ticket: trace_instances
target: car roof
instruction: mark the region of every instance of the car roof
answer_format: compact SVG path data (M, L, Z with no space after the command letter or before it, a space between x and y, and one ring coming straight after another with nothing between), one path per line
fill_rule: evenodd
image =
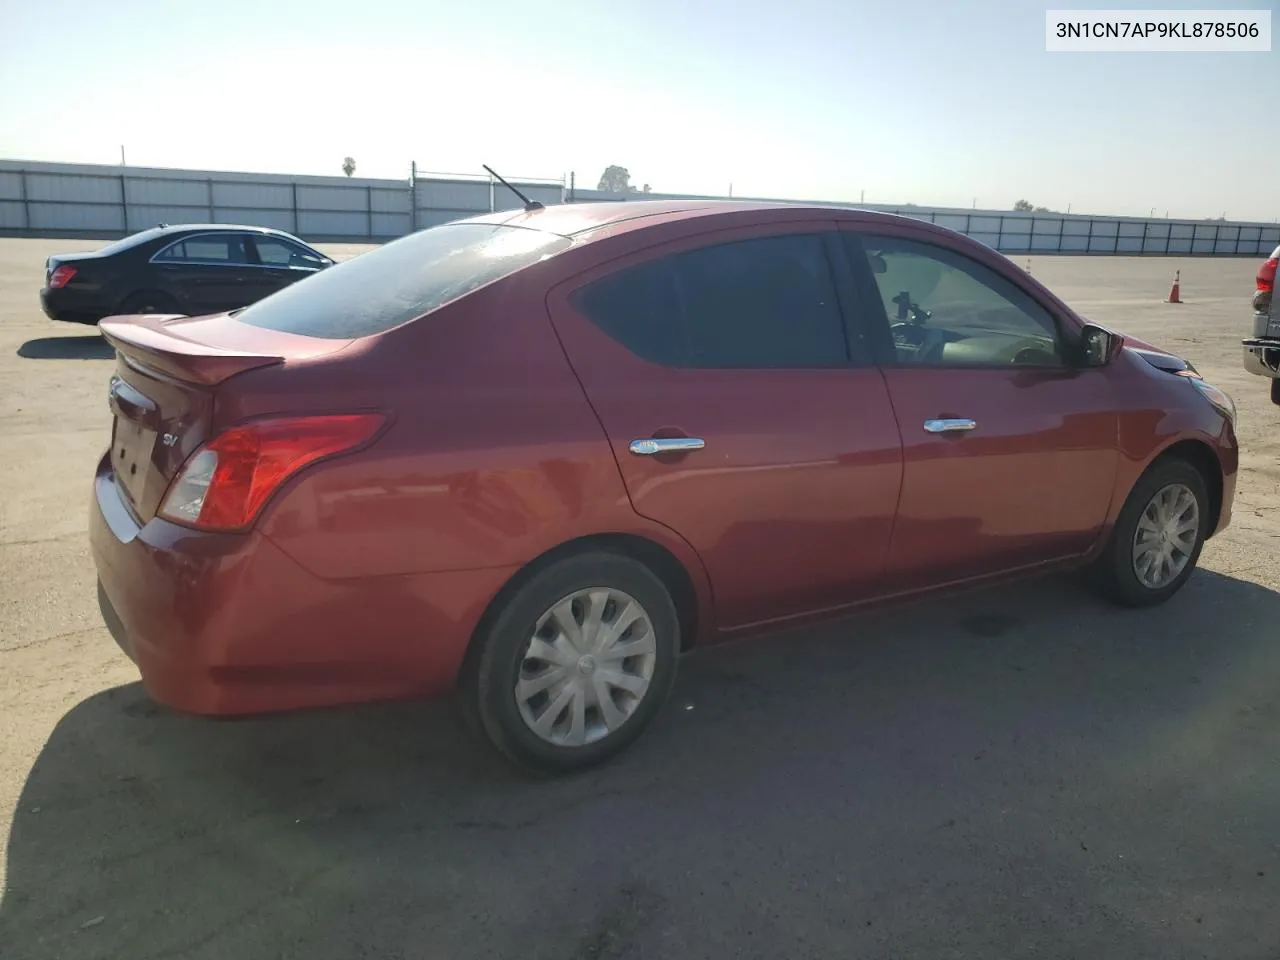
M767 218L805 217L812 216L830 219L849 219L874 222L900 222L908 218L897 215L859 209L855 207L817 204L726 200L635 200L557 204L533 210L511 210L479 215L460 222L498 224L536 229L568 237L575 237L595 231L614 233L656 225L662 222L757 212Z
M178 233L191 232L248 232L286 236L293 236L286 232L278 229L268 227L225 223L190 223L186 224L161 224L154 228L154 236L167 236Z

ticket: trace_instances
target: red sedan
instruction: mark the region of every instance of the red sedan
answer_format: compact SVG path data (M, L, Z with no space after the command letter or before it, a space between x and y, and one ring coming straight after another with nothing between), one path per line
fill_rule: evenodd
M579 768L616 753L646 729L670 689L680 652L778 625L845 613L870 603L1063 568L1087 567L1101 589L1128 606L1164 602L1190 577L1204 541L1229 522L1237 469L1233 403L1182 360L1088 323L1009 260L958 234L915 220L851 210L721 202L642 201L507 211L428 229L338 265L237 312L198 318L136 316L105 319L100 328L119 353L109 397L115 417L111 446L97 468L91 536L105 618L156 700L186 712L229 715L458 691L494 744L515 760L547 770Z

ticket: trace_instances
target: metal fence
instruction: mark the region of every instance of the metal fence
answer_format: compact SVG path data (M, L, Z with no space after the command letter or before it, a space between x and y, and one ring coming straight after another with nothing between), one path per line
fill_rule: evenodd
M238 223L278 228L315 241L386 241L415 230L487 211L519 208L521 202L507 189L484 178L413 176L404 181L360 178L299 176L0 161L0 235L35 236L119 237L161 223ZM544 203L561 203L565 191L562 181L517 181L518 188Z
M501 184L479 177L412 173L406 180L281 175L9 161L0 160L0 236L117 237L164 222L242 223L280 228L313 241L382 242L422 228L493 210L517 209L521 202ZM905 205L857 204L861 208L885 211L932 222L959 231L1005 254L1046 254L1259 256L1280 246L1280 223L1144 218L973 210ZM633 199L717 199L683 194L620 194L568 188L562 180L512 180L524 193L545 204ZM838 201L820 205L852 206Z
M822 206L852 207L890 213L932 222L964 234L1005 254L1075 254L1178 256L1264 256L1280 245L1280 224L1242 221L1139 218L1044 212L1011 212L916 206L807 201ZM636 199L631 196L587 190L574 190L568 200L577 201ZM637 196L653 199L707 199L690 195L644 194Z

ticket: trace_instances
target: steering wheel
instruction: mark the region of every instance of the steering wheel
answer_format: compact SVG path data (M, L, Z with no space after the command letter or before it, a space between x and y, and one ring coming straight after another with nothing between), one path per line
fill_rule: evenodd
M890 331L895 343L904 343L919 346L925 339L925 333L918 324L912 321L899 321L890 324Z
M1054 366L1058 364L1058 357L1054 353L1039 346L1027 346L1019 349L1014 355L1011 362L1015 365Z

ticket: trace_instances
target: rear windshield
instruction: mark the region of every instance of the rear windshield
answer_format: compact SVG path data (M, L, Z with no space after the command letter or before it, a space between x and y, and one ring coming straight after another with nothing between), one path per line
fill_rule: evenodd
M163 229L159 227L154 227L131 235L111 243L99 249L97 253L104 255L109 255L129 249L163 234Z
M281 290L235 314L240 322L267 329L326 339L351 339L380 333L429 312L481 286L552 255L571 245L569 239L542 231L500 225L459 223L439 226L415 233L336 265Z

